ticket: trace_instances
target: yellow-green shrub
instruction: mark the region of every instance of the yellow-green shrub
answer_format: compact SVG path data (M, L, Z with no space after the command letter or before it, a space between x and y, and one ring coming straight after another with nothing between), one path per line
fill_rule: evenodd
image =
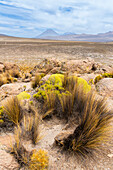
M49 165L49 158L46 151L39 149L41 150L36 151L35 149L33 152L33 153L30 158L29 167L30 170L47 170Z
M91 90L91 86L83 79L82 78L78 78L74 76L65 77L64 75L58 74L53 74L51 78L51 75L50 78L45 83L45 84L39 87L38 92L33 97L44 100L46 108L46 112L44 116L49 114L54 111L54 112L63 117L67 119L73 113L73 109L75 106L76 104L76 109L79 111L81 111L85 101L85 97L87 93Z
M26 92L25 91L21 92L21 93L17 95L18 100L30 99L28 98L32 97Z

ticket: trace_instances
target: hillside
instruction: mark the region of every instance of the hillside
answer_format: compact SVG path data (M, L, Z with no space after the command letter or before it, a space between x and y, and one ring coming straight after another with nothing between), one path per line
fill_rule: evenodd
M54 31L50 29L51 30L47 30L38 36L34 38L41 38L45 39L58 40L73 41L81 41L96 42L109 42L113 41L113 31L110 31L106 33L92 34L78 34L72 33L68 32L70 33L65 33L61 35L59 35Z

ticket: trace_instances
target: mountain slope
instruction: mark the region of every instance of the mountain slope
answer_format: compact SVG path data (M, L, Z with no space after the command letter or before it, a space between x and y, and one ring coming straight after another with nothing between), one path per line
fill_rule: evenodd
M41 38L52 37L59 36L59 34L57 34L54 30L50 29L47 29L46 31L36 37L37 38Z
M92 34L82 34L66 33L62 34L64 35L59 35L54 31L51 29L48 30L36 37L37 38L47 39L54 40L59 40L74 41L83 41L98 42L106 42L113 41L113 31L111 31L104 33L94 34L96 35Z

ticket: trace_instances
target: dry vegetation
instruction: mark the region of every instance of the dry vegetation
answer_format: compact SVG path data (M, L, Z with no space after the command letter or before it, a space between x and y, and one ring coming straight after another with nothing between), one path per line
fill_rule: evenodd
M42 59L40 54L48 55L57 53L59 56L65 54L74 57L81 54L85 55L80 57L86 57L89 53L96 54L96 53L106 55L109 50L109 56L113 52L112 49L113 44L99 43L70 42L43 41L35 40L29 41L18 39L18 41L11 39L13 40L1 42L0 53L4 51L5 60L12 60L11 55L18 64L24 61L27 63L31 62L32 57L32 62L30 66L26 65L21 65L18 72L14 71L0 74L0 86L7 83L11 83L17 80L18 82L27 79L31 82L31 89L27 91L24 91L17 95L5 99L0 110L0 127L3 129L11 127L14 137L14 141L11 145L9 151L15 158L22 168L34 170L44 170L49 169L49 155L44 149L35 149L41 141L41 127L49 121L52 123L56 119L60 121L64 124L69 125L71 129L71 133L62 139L55 143L62 147L62 151L65 150L64 154L70 153L74 153L75 157L79 155L81 159L92 156L94 151L101 150L111 142L113 114L108 108L106 100L98 95L92 88L90 84L96 84L100 79L108 77L113 78L113 73L104 73L98 76L88 84L87 81L80 77L76 76L70 72L68 73L62 71L57 74L52 74L51 71L47 80L41 79L51 70L48 59L45 61L33 68L34 63L40 59ZM29 150L24 144L28 141L30 141L32 145L32 150ZM56 65L62 68L62 64L57 63ZM59 146L57 151L61 152ZM25 58L26 50L28 55ZM57 146L51 146L52 149ZM54 67L54 63L50 64ZM16 52L17 56L14 56ZM37 66L38 70L35 70ZM71 154L68 156L71 157ZM24 90L26 90L25 86Z
M56 57L63 60L66 59L78 59L85 58L90 56L94 58L95 58L96 61L103 61L103 63L112 63L113 65L113 60L112 56L113 50L113 43L99 43L79 42L59 41L46 40L28 39L14 38L10 39L6 38L6 39L0 41L0 57L1 61L8 61L17 63L21 63L23 66L23 62L27 65L29 64L30 67L39 62L39 60L41 60L47 57L47 58Z

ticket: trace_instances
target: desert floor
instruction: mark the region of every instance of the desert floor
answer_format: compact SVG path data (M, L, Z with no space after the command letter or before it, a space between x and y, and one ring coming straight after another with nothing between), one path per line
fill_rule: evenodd
M4 37L0 37L0 62L12 62L21 65L25 64L26 65L34 66L42 60L46 58L55 58L61 60L61 61L66 60L81 59L85 59L89 57L93 58L96 62L100 62L103 64L111 65L113 67L113 42L107 43L100 43L84 42L54 41L46 40L28 39L22 38ZM80 160L74 155L70 155L63 153L59 147L54 147L54 140L55 136L59 134L63 128L65 132L66 123L55 118L51 120L45 121L42 125L42 130L41 132L43 137L41 141L35 147L29 142L25 144L28 148L28 150L36 149L41 148L47 150L50 158L50 170L106 170L113 170L113 147L107 148L106 152L100 152L94 157L90 159L88 158L84 160ZM9 145L8 141L9 141L11 134L3 133L0 136L0 151L2 146ZM0 160L2 162L4 158L4 154L1 153Z
M94 58L95 60L100 62L103 64L113 65L113 43L101 43L83 42L55 41L50 40L46 40L28 39L22 38L0 37L0 61L4 62L5 61L13 62L18 63L30 64L35 64L44 58L53 58L53 57L57 58L61 60L67 59L68 60L85 58L90 57Z

